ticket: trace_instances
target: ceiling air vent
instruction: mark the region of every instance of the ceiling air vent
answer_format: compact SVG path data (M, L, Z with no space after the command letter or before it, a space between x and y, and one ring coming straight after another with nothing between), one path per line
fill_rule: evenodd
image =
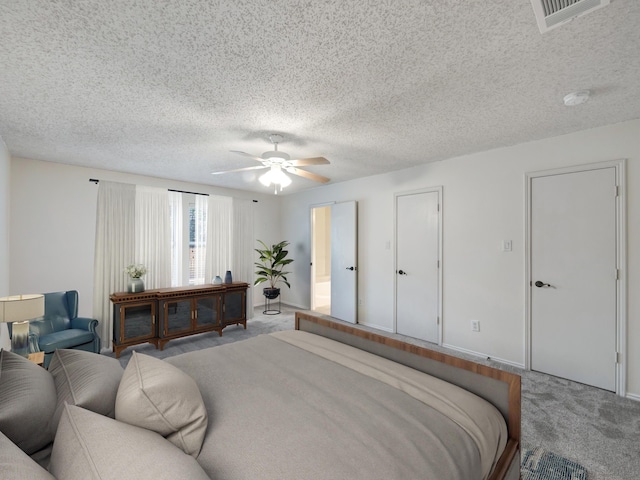
M609 4L611 0L531 0L540 32L544 33L577 17L603 7Z

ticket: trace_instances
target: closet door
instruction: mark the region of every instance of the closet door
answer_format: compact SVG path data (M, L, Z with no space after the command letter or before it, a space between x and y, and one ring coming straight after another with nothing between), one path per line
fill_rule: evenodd
M406 194L396 194L396 332L405 335L439 344L440 280L440 189Z
M617 270L616 207L617 193L615 167L605 168L534 177L531 181L530 219L531 243L531 369L612 391L616 390L616 352Z
M354 200L350 202L338 203L331 206L331 316L353 323L357 323L357 204Z

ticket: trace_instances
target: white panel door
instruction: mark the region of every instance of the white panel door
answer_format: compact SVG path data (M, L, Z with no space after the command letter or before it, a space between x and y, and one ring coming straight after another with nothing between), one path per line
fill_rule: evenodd
M616 360L616 308L617 304L616 255L616 178L615 167L531 178L531 369L609 390L615 391Z
M331 316L353 323L357 323L357 202L350 202L338 203L331 206Z
M396 329L398 333L436 343L439 343L439 328L438 324L439 306L439 192L433 191L396 196Z

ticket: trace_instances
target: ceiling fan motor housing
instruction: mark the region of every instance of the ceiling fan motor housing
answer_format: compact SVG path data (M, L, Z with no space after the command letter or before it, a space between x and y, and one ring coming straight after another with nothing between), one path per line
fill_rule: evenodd
M290 156L286 153L275 150L274 151L270 151L262 153L262 158L266 160L275 159L281 159L282 161L286 161L290 160Z

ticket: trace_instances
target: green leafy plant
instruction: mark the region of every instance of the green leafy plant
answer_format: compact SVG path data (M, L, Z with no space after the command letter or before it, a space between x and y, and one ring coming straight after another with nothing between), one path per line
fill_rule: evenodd
M254 286L268 281L271 288L275 288L279 281L291 288L286 276L289 272L283 271L283 268L294 261L286 258L289 252L285 248L290 244L286 240L268 247L264 242L257 240L264 248L255 250L259 255L259 262L255 262L255 266L259 269L254 273L258 276L254 282Z

